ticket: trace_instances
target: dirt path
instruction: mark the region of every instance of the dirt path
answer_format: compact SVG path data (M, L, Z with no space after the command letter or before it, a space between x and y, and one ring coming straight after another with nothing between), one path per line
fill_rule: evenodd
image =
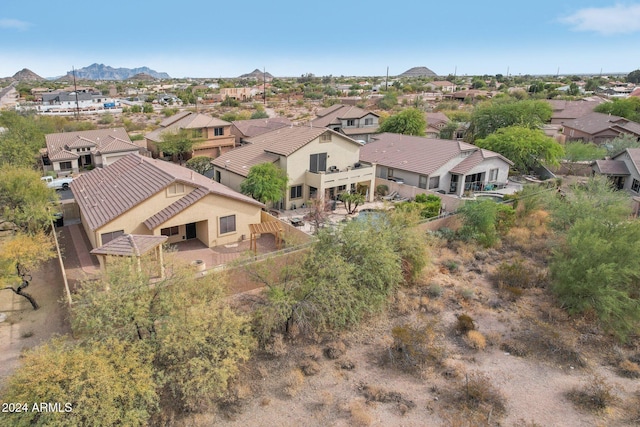
M15 294L9 290L1 290L0 295L0 313L4 313L8 317L5 321L0 323L0 385L15 370L18 364L20 354L23 350L32 348L48 340L55 334L65 334L70 332L70 328L67 318L66 306L60 302L64 295L64 288L62 277L57 259L52 259L43 265L41 269L33 274L33 279L26 292L33 296L40 306L38 310L33 310L29 302L24 298Z

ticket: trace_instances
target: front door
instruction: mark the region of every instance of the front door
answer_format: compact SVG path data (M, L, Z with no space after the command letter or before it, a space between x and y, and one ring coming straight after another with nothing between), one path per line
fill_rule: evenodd
M457 175L453 174L452 176L451 174L450 188L449 193L457 193L457 191L459 175Z
M192 239L196 238L196 224L194 223L189 223L187 224L186 225L186 239Z

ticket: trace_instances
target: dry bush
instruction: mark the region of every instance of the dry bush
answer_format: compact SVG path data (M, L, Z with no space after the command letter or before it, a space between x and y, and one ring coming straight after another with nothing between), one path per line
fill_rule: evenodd
M271 336L267 343L265 343L264 349L267 354L273 357L280 357L285 356L288 352L288 348L286 343L282 334L276 333Z
M473 419L477 422L481 421L488 422L489 418L497 419L503 416L506 412L506 398L491 382L489 377L481 373L476 372L465 376L454 389L446 391L442 394L447 400L454 404L456 409L460 410L469 420Z
M577 349L575 343L565 338L556 326L534 319L525 320L527 328L515 334L513 338L505 341L501 344L500 348L505 351L517 356L536 356L561 364L565 364L577 367L584 367L588 364L585 359Z
M367 402L396 403L399 412L403 415L410 410L415 408L416 404L412 401L404 398L401 393L389 391L379 387L367 385L361 385L360 390L367 400Z
M547 281L547 276L545 272L535 267L521 259L517 259L512 262L504 262L499 265L492 277L494 283L498 289L506 289L510 288L527 289L544 286Z
M292 369L288 375L285 381L285 385L284 392L287 396L292 397L296 395L299 391L305 380L305 376L300 369Z
M235 419L244 409L247 403L253 395L253 391L248 383L237 381L233 381L230 385L225 395L217 403L218 408L224 417L231 420Z
M462 314L457 317L457 321L454 328L456 332L461 334L465 334L470 331L476 329L475 322L472 317L466 314Z
M329 359L335 360L342 356L346 353L346 346L344 342L340 340L334 341L328 343L324 351L325 356Z
M613 391L613 387L605 382L603 378L598 376L594 376L585 382L584 388L575 388L566 393L568 399L578 407L594 412L602 412L616 402L617 399Z
M322 351L318 346L314 345L307 345L303 350L303 357L306 358L316 361L318 361L323 358L322 357Z
M486 347L486 340L483 334L476 330L468 331L465 337L465 341L470 348L478 350L484 350Z
M618 366L618 372L621 376L634 379L640 378L640 366L636 363L635 363L628 359L624 359Z
M320 372L321 368L319 364L316 361L312 360L303 360L300 365L300 369L304 374L306 376L312 376L316 375Z
M440 366L446 355L446 351L443 342L443 337L436 322L430 322L414 324L404 324L393 328L392 331L393 342L383 356L383 363L388 363L397 368L409 372L420 372L425 369L428 365Z
M360 426L364 427L369 426L373 423L374 419L373 416L368 413L364 405L360 402L356 401L352 401L348 406L348 409L350 413L350 418L353 426Z

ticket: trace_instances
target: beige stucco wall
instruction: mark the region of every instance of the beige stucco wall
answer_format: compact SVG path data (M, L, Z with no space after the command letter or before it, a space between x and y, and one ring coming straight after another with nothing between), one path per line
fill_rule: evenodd
M213 194L209 194L153 230L149 230L143 222L147 219L192 191L193 187L185 186L185 192L179 195L169 195L166 188L93 232L85 228L94 248L102 245L101 234L122 230L126 233L148 235L161 235L161 229L174 226L179 226L179 235L171 236L168 242L173 243L183 240L186 233L185 223L196 223L197 238L208 246L213 246L239 240L242 234L248 235L248 223L260 223L260 206ZM218 219L223 216L231 215L236 213L236 232L221 236L218 232ZM83 225L87 222L83 219Z

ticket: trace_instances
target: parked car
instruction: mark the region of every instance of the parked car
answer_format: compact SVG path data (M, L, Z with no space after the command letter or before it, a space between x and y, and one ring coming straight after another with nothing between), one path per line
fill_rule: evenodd
M74 178L68 177L58 178L54 178L50 176L45 176L40 179L45 182L48 188L53 188L57 190L68 190L69 186L73 179Z

